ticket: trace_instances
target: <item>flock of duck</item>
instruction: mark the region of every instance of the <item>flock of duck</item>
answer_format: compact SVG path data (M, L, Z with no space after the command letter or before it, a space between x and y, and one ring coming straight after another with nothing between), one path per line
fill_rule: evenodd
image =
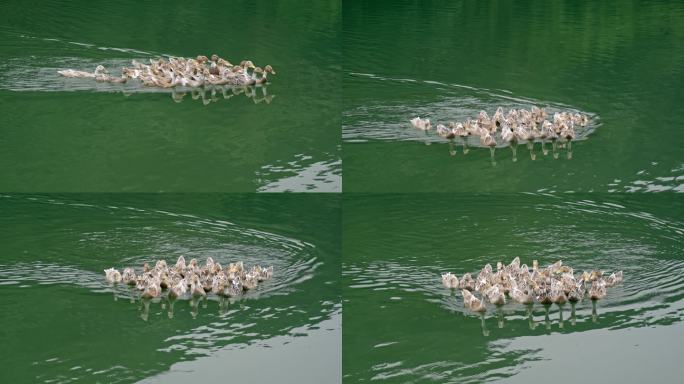
M121 283L133 286L142 292L141 299L152 299L161 297L163 290L168 290L168 298L173 299L189 297L199 298L204 297L209 293L225 297L236 297L242 295L246 291L257 288L258 283L271 278L273 274L273 267L263 267L256 265L248 270L244 267L243 262L231 263L225 268L208 256L205 265L200 265L197 260L193 258L186 264L184 256L180 256L174 266L168 266L165 260L158 260L153 268L147 262L143 266L142 272L138 274L132 267L127 267L121 272L114 268L104 269L106 281L112 284L117 284Z
M105 82L118 84L125 83L129 80L138 79L144 86L161 88L184 87L190 87L194 88L209 85L243 86L267 83L269 74L276 74L271 66L267 65L263 68L256 66L249 60L244 60L239 65L235 65L213 53L211 58L201 55L194 58L178 58L170 57L167 61L163 58L149 60L149 65L133 60L131 67L123 67L121 76L111 76L104 66L98 65L93 72L89 72L71 69L57 71L60 75L72 78L92 78L99 82Z
M571 142L576 138L575 126L584 127L589 123L589 117L585 114L565 112L555 112L550 121L544 108L532 106L530 110L524 109L511 109L505 113L503 107L498 107L493 116L489 117L486 111L480 111L476 119L468 119L463 122L449 122L447 126L440 124L436 124L436 135L449 140L450 146L450 153L453 157L456 153L453 139L460 138L463 145L463 153L468 154L467 140L469 136L477 136L481 146L490 148L492 160L494 162L494 150L499 145L507 145L511 147L513 154L513 161L517 161L517 144L525 141L530 152L531 159L535 160L534 144L537 140L541 141L541 148L544 155L549 154L544 142L551 140L554 158L558 158L557 145L567 146L569 160L572 156ZM413 127L426 133L433 128L430 119L415 117L409 121Z
M561 325L562 323L562 305L571 302L573 313L573 322L575 304L587 297L592 300L594 319L596 314L595 303L606 296L608 287L615 286L623 281L623 271L618 271L607 275L602 271L598 270L586 271L575 276L573 268L564 264L560 260L544 268L539 267L537 260L533 261L532 270L525 264L520 265L520 260L517 256L508 266L498 262L495 272L490 264L486 264L480 271L474 279L470 273L464 274L460 279L450 272L442 274L442 284L447 288L461 290L465 307L469 310L483 314L487 308L486 301L499 308L505 304L509 298L528 307L528 313L531 317L531 310L534 303L541 303L546 307L548 320L548 308L552 303L561 306ZM476 297L476 293L482 297Z
M58 74L70 78L91 78L100 83L125 84L130 80L134 80L143 86L170 90L172 98L177 103L182 102L187 93L185 90L190 90L193 100L201 99L204 105L219 101L219 94L226 100L242 94L253 100L255 104L263 102L270 104L274 96L268 94L266 87L269 80L267 76L276 74L271 66L267 65L263 68L254 65L252 61L246 60L237 65L233 65L228 61L214 54L211 58L201 55L194 59L188 58L150 59L149 65L133 60L130 67L123 67L121 76L112 76L104 66L98 65L93 72L71 69L59 70ZM124 96L130 95L129 91L123 88ZM257 89L261 89L262 95L258 95Z

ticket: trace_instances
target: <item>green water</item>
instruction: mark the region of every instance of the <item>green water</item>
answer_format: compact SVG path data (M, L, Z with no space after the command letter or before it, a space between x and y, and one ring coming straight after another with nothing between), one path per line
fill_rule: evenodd
M111 2L95 5L88 1L3 1L0 10L0 191L51 192L158 192L340 191L341 185L340 136L340 35L341 10L339 2L319 2L302 7L297 1L232 1L229 6L220 0L189 5L182 1L155 3ZM125 97L117 88L57 78L56 69L71 67L89 70L103 62L113 71L135 59L142 60L163 55L188 56L217 53L233 62L249 59L262 66L270 63L277 72L267 90L274 97L269 105L240 95L224 100L221 94L208 105L187 95L181 103L174 103L168 93L133 93Z
M344 196L343 236L344 382L414 383L418 382L461 383L490 381L539 382L550 380L561 383L583 380L594 382L642 383L654 379L660 382L677 382L684 372L679 357L683 351L680 343L674 343L684 330L683 260L684 204L672 195L619 195L604 197L589 195L502 195L490 196L393 194ZM464 310L462 296L442 287L440 273L476 273L487 263L508 262L517 256L530 266L535 258L544 266L559 259L579 271L595 268L624 271L625 283L609 289L607 297L598 303L594 319L589 299L576 304L574 319L569 304L564 307L561 326L559 306L551 306L547 323L543 306L535 304L530 322L524 306L509 302L499 312L491 305L483 320L477 315Z
M600 2L548 1L345 1L343 5L343 125L345 192L411 192L418 191L492 192L545 191L619 192L681 190L684 173L681 124L684 114L680 101L684 96L684 8L680 2L658 1L604 1ZM489 150L480 149L450 157L446 141L426 146L407 121L417 115L443 122L474 117L481 108L492 114L498 105L529 108L531 104L577 110L597 115L598 128L584 140L574 143L572 161L562 151L558 159L538 154L533 162L523 144L518 150L518 161L513 164L508 147L496 150L496 166L491 166Z
M207 382L225 381L226 377L243 382L276 381L315 383L341 381L340 200L336 195L235 195L79 194L75 195L0 195L0 306L4 312L0 320L0 355L3 366L0 377L2 383L65 382L187 382L187 374ZM224 264L233 261L274 266L275 276L241 299L221 306L215 298L192 308L188 300L175 302L170 319L168 303L152 301L147 314L142 303L125 287L112 288L105 283L102 270L109 267L137 266L162 258L173 262L180 254L203 261L209 256ZM307 359L307 370L293 369L300 359Z

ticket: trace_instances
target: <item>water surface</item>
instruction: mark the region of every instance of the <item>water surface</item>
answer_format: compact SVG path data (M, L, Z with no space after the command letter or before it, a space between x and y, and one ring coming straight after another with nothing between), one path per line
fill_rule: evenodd
M684 178L683 133L678 127L684 115L679 103L684 87L684 8L680 2L660 1L614 1L595 3L528 1L421 1L376 2L345 1L343 25L343 133L346 192L414 192L435 191L480 192L554 191L561 192L641 192L682 191ZM600 118L594 130L573 145L571 161L563 149L557 158L538 154L534 162L521 145L517 162L513 162L510 150L496 150L494 167L488 150L476 150L450 157L446 140L427 140L412 128L407 120L417 115L442 122L473 117L483 108L491 115L498 105L510 108L528 108L532 105L581 111Z
M683 351L680 345L666 341L678 338L684 326L681 320L684 313L682 242L684 231L684 205L670 195L567 195L561 194L473 196L442 194L392 194L345 196L343 226L344 374L345 382L415 382L462 383L505 380L526 383L548 374L556 382L575 382L589 371L594 381L642 382L654 377L665 382L676 381L684 372L676 357ZM537 258L542 266L560 259L577 271L599 269L606 271L624 270L625 282L608 290L607 296L594 307L589 299L576 304L574 317L569 304L561 308L552 305L547 312L542 305L535 304L530 316L524 306L509 302L499 310L492 306L483 317L464 309L461 294L442 287L440 274L450 271L459 275L478 272L486 263L509 262L516 256L529 265Z
M341 380L341 336L339 199L333 195L232 195L81 194L75 195L0 195L0 229L0 305L3 309L0 355L5 367L0 375L2 382L139 382L177 382L187 375L215 382L228 368L235 380L269 381L274 377L312 383ZM223 302L214 297L200 303L180 299L171 306L166 300L152 300L148 309L128 287L112 287L104 281L103 269L110 267L137 266L160 259L175 260L179 255L204 261L209 255L223 264L233 261L274 266L274 276L237 300ZM290 358L303 352L306 361Z
M339 31L341 12L338 2L325 2L303 7L292 1L268 1L206 2L190 7L179 1L156 4L109 3L94 5L86 1L68 2L55 0L28 2L8 1L0 7L0 190L28 192L80 192L99 191L172 192L341 191ZM262 86L254 90L256 97L219 92L194 98L189 93L177 103L166 92L129 85L98 84L90 80L58 78L56 71L67 67L91 71L100 62L116 73L133 59L142 60L166 56L192 56L214 53L238 63L247 58L262 66L270 63L277 72L264 95Z

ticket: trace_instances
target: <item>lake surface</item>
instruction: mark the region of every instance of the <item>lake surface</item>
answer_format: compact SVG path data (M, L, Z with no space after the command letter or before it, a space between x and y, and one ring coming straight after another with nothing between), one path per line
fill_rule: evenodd
M0 307L4 308L0 323L0 359L3 363L0 381L16 383L49 382L187 382L188 376L208 382L225 381L226 376L242 382L281 380L306 383L339 382L341 378L340 216L340 195L272 195L80 194L58 195L5 195L0 195ZM153 300L147 308L127 286L112 287L105 282L103 268L132 266L140 270L143 263L164 259L173 263L181 254L204 262L209 255L224 265L240 260L248 264L274 265L274 277L237 300L220 301L215 296L204 302Z
M159 4L108 3L95 6L88 1L48 1L5 1L0 8L0 190L28 192L130 192L254 192L309 191L330 192L341 191L340 126L340 38L341 10L338 2L324 2L302 7L294 1L237 1L226 4L206 3L189 6L180 0ZM268 87L255 88L256 96L220 92L186 96L177 104L168 92L158 92L142 87L102 85L91 81L60 78L55 71L70 68L92 71L97 64L104 64L114 73L133 59L143 61L168 55L192 57L216 53L235 63L248 58L261 66L271 64L277 72Z
M417 194L353 195L344 196L343 238L344 382L423 383L528 382L551 381L570 384L589 377L590 381L632 383L651 381L677 382L684 373L679 357L684 350L676 340L684 329L683 258L684 204L671 194L603 195L527 194L470 196L446 194ZM492 305L483 317L465 310L461 294L442 287L440 274L449 271L458 275L478 272L486 263L509 262L517 256L530 266L535 258L544 266L560 259L578 272L591 269L624 270L624 283L608 289L607 297L597 303L595 315L590 299L577 303L573 317L570 304L563 307L562 321L558 305L549 307L548 318L543 305L535 304L530 318L524 306L509 302L499 311Z
M684 135L678 124L684 117L680 101L684 96L684 6L679 2L657 1L614 1L594 3L527 1L520 2L480 1L345 1L343 5L343 131L345 192L415 192L430 191L485 192L549 191L554 192L651 192L684 190L684 152L681 145ZM498 148L492 163L488 149L471 149L465 157L458 144L456 156L450 157L447 141L415 131L407 121L416 116L431 118L435 123L474 118L482 108L491 116L498 105L508 108L528 108L532 105L586 113L594 117L591 131L573 144L570 160L566 149L559 149L557 156L541 154L540 144L536 144L536 160L532 160L524 144L520 146L515 163L509 148Z

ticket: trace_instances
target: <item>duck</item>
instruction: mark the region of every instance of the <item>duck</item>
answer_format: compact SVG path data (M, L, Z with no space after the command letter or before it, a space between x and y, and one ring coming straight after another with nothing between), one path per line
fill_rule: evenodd
M225 286L228 281L226 275L222 273L217 273L219 274L214 275L212 281L212 283L211 292L217 295L223 295L225 290Z
M588 293L591 300L593 301L603 299L606 295L606 283L601 279L593 281Z
M230 284L226 292L228 296L232 297L236 297L242 294L243 292L243 288L241 279L238 275L230 281Z
M135 285L136 279L136 275L134 269L129 267L125 267L123 271L122 280L124 284L131 285Z
M503 291L499 285L494 285L486 291L486 296L489 302L495 305L500 306L505 304L506 302L505 296Z
M413 127L422 131L426 132L431 129L431 124L429 119L421 119L420 117L416 117L412 119L411 118L410 122Z
M622 282L623 278L623 273L622 271L618 271L613 273L606 278L605 281L607 287L611 287L618 284Z
M556 304L561 305L565 304L567 301L567 297L564 291L558 286L554 286L551 290L549 294L549 299L550 297L551 302Z
M273 277L273 266L268 266L270 267L261 267L259 271L259 277L260 281L267 280Z
M202 297L206 296L206 292L200 279L198 275L197 274L193 274L191 278L191 287L190 292L193 297Z
M243 281L243 289L246 290L251 290L255 289L258 285L258 275L251 272L250 272L245 275L245 277Z
M182 274L185 272L186 268L186 264L185 259L183 255L180 255L177 260L174 266L174 269L177 273Z
M486 306L484 302L473 295L470 291L466 290L461 290L462 295L464 300L465 307L475 312L486 312Z
M471 291L475 290L476 281L473 279L470 273L465 273L459 282L459 288L462 289Z
M446 272L448 273L442 274L442 283L446 288L455 289L459 288L459 281L458 277L450 272Z
M168 293L169 297L173 299L183 297L187 292L187 288L188 284L185 278L181 279L180 279L171 285Z
M71 69L56 71L61 75L66 77L77 78L95 78L103 76L109 73L104 66L98 65L93 73L89 72L81 71Z
M156 278L151 278L147 283L147 285L144 289L141 297L145 299L150 299L155 298L160 296L162 290L160 285L160 281Z
M116 269L114 268L104 269L106 281L110 283L118 283L122 281L122 276L120 272Z
M276 75L276 73L270 65L266 65L262 71L261 68L257 68L259 69L258 73L259 75L254 79L256 84L263 84L267 83L268 79L267 77L269 73L273 75ZM255 69L255 74L257 73L257 69Z
M510 297L515 301L521 304L527 305L534 303L534 297L526 290L520 288L517 284L512 287L510 293Z

